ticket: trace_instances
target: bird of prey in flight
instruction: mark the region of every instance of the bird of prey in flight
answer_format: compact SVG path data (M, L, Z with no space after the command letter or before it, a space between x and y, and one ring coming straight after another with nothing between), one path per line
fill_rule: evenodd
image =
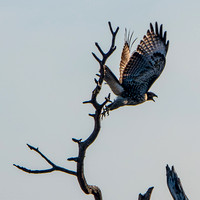
M113 102L106 107L106 111L114 110L122 106L129 105L137 105L150 100L154 101L153 97L157 97L158 96L149 90L152 85L160 75L164 69L169 43L166 38L167 34L166 30L163 34L163 27L161 24L159 28L157 21L154 28L150 22L150 28L144 36L137 48L137 50L130 54L131 44L131 40L132 34L127 36L127 32L126 31L125 42L121 56L120 69L120 76L119 81L110 69L106 66L104 66L104 79L110 87L113 92L117 97Z

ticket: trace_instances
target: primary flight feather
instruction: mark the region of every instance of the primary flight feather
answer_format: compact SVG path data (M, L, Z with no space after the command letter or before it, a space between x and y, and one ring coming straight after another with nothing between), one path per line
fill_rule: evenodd
M108 67L104 65L104 79L108 84L113 92L118 97L111 104L106 107L107 111L116 109L116 108L127 105L137 105L149 100L155 100L152 98L158 96L152 92L149 92L149 90L152 85L162 72L165 66L166 58L167 50L168 52L169 41L167 41L167 34L166 30L163 34L163 26L158 27L157 21L154 28L150 22L150 28L144 36L137 48L131 55L130 52L131 44L131 40L132 34L127 36L125 39L125 41L121 56L120 67L120 76L119 81L116 77Z

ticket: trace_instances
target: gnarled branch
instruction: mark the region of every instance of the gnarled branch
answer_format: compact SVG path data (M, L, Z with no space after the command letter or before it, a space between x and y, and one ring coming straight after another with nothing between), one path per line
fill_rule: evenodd
M167 184L170 192L174 200L189 200L186 195L184 191L180 180L176 172L175 171L174 167L172 165L172 169L171 170L167 164L166 168Z
M88 101L82 102L84 103L88 103L92 104L95 109L95 113L93 114L89 114L94 120L94 128L92 132L88 138L84 141L80 140L82 139L77 139L73 138L72 140L76 143L78 144L79 152L77 157L68 158L68 161L74 161L77 163L77 167L76 172L74 171L69 170L56 165L43 154L39 151L39 149L32 146L28 144L27 145L29 148L39 154L46 162L52 166L52 168L40 170L33 170L17 165L14 164L14 166L23 171L28 173L37 174L49 173L57 170L58 171L64 172L76 176L80 185L81 189L87 194L93 194L95 199L96 200L102 200L102 196L101 191L97 186L93 185L89 185L86 180L84 173L84 160L87 148L94 142L98 135L101 127L101 116L102 110L106 103L110 101L110 95L104 99L106 100L101 104L100 105L97 101L97 97L101 89L104 78L104 71L103 66L105 65L106 61L111 54L113 53L116 48L115 44L115 40L119 27L114 31L113 30L110 22L108 22L109 26L112 36L112 42L110 48L107 53L104 53L100 46L96 42L95 44L102 56L102 59L100 59L93 53L92 53L96 60L99 62L100 66L100 71L99 69L100 74L98 75L98 79L95 79L96 86L92 93L91 99Z
M96 60L99 62L100 66L100 70L99 71L100 73L98 80L96 79L95 78L96 86L92 93L91 99L82 103L91 103L95 109L95 114L90 114L94 119L94 129L90 136L84 141L82 142L78 142L79 147L79 151L77 167L77 175L78 181L82 190L87 194L93 194L96 200L101 200L102 198L101 190L96 186L92 185L88 185L88 184L84 175L84 159L87 148L94 142L98 135L101 127L101 116L102 110L105 104L110 101L110 95L108 95L108 96L102 104L97 103L97 96L99 93L101 89L104 77L104 71L103 67L105 63L108 58L114 51L116 49L115 42L116 35L119 29L119 27L117 27L116 31L113 31L112 27L110 22L109 21L109 25L112 36L112 41L111 46L108 52L104 53L100 46L96 42L95 44L100 52L102 56L102 60L97 57L94 53L92 53Z
M95 79L96 86L92 92L91 99L82 103L88 103L92 104L95 109L95 114L89 114L94 120L94 128L92 132L86 140L72 138L73 142L78 143L78 156L74 157L68 158L68 161L72 161L76 162L77 166L76 171L73 171L56 165L39 150L39 149L27 144L29 148L39 154L51 167L50 169L36 170L28 169L24 167L14 164L14 166L23 171L29 173L36 174L40 174L49 173L55 171L60 171L77 177L79 184L81 188L85 194L93 194L95 200L102 200L102 194L100 188L94 185L89 185L86 180L84 170L84 160L87 149L95 140L100 132L101 126L101 115L103 108L110 100L110 94L106 97L104 102L100 104L97 101L97 97L101 89L104 78L104 66L106 62L110 55L114 52L116 48L115 43L116 36L119 29L119 26L114 32L110 22L108 22L111 34L112 34L112 40L111 45L107 53L102 50L98 43L94 43L102 56L102 59L98 58L95 53L91 53L98 62L100 66L99 74L97 75L99 79ZM168 187L172 196L174 200L189 200L185 194L180 181L173 166L171 170L167 164L166 170L167 172L167 181ZM153 187L152 187L143 195L139 194L138 200L150 200Z

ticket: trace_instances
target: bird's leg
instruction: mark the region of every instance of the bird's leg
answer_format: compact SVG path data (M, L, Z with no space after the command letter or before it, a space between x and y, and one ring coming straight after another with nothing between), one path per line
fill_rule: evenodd
M110 111L109 107L110 103L107 107L105 104L105 108L104 106L103 111L101 115L102 115L102 118L108 116L109 116L109 111ZM111 101L110 100L110 102L111 102Z
M107 106L106 105L103 109L103 112L101 114L102 119L107 116L109 116L109 110Z

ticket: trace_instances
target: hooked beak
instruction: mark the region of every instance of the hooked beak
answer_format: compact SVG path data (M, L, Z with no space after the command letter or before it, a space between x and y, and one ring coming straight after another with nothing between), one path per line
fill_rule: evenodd
M159 97L155 94L154 93L154 97L158 98ZM154 98L151 99L155 102Z

